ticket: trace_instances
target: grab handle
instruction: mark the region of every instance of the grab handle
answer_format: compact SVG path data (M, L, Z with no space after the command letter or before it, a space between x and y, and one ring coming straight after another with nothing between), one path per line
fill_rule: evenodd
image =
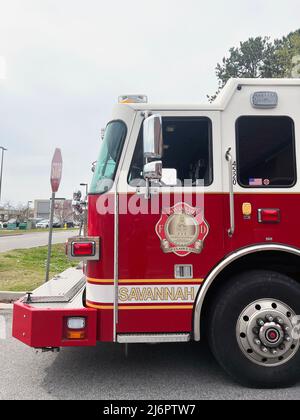
M228 167L229 185L229 195L230 215L230 228L228 229L228 233L229 237L232 237L235 231L235 218L234 201L234 197L233 182L232 177L233 161L231 153L231 148L229 148L226 153L225 157L228 163Z

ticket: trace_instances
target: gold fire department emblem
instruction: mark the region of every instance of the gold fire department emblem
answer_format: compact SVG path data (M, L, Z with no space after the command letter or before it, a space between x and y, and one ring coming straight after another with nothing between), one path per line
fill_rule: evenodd
M179 256L185 256L191 253L200 254L203 248L204 241L209 231L209 226L204 217L204 213L203 209L191 207L191 206L185 203L179 203L171 208L163 209L163 211L160 219L156 226L156 232L161 242L161 247L164 253L174 253Z

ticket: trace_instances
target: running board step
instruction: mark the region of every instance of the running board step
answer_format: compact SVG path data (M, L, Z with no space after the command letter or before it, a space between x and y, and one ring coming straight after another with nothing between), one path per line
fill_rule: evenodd
M117 334L117 342L120 343L159 343L180 342L186 342L190 341L191 337L190 333L184 333L170 334L164 333L166 334Z

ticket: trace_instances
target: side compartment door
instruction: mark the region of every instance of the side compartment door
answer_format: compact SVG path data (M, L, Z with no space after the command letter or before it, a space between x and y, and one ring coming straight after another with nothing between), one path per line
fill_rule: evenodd
M164 170L162 183L151 185L151 199L145 199L145 182L142 175L143 167L143 116L141 112L137 117L135 126L132 133L118 187L120 203L119 228L119 291L118 324L117 329L118 333L188 332L192 331L193 308L194 302L205 277L224 254L224 246L222 176L222 159L220 143L220 112L180 111L157 111L162 117L163 127L164 149L162 160ZM177 181L175 186L174 175Z

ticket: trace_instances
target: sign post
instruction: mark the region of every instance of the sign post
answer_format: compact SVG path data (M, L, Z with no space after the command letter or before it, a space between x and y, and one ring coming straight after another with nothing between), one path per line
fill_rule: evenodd
M63 166L61 150L57 148L55 151L52 161L51 168L51 173L50 180L52 192L50 217L49 226L48 252L46 270L45 283L49 281L50 264L51 258L52 238L55 203L55 196L57 191L58 191L61 180L62 174L62 166Z

